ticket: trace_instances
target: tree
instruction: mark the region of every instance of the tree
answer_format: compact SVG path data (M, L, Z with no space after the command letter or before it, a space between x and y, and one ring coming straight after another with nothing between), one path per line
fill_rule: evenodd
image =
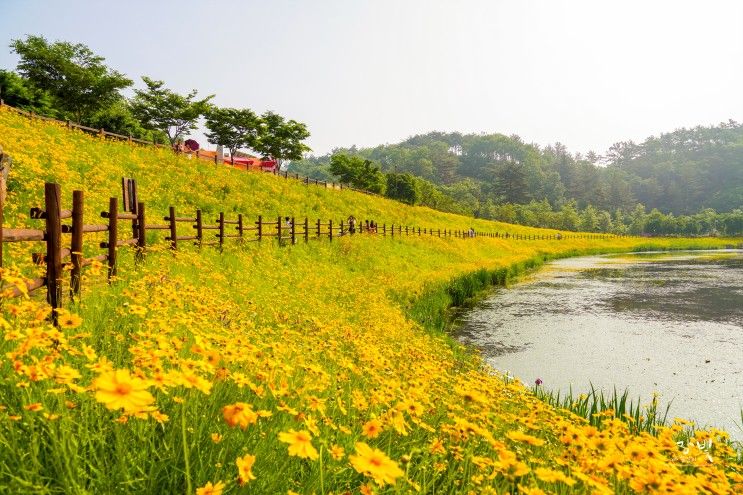
M337 153L331 156L330 163L330 170L335 176L339 177L342 182L350 184L355 187L377 193L383 193L386 183L385 175L381 171L379 166L375 165L370 161L357 156L353 156L341 153Z
M132 113L137 117L145 128L165 132L172 146L188 132L195 129L197 120L209 109L209 102L214 95L208 96L202 99L196 99L197 91L193 90L185 96L164 88L164 81L156 81L146 77L141 77L147 87L146 90L135 90L135 95L131 102Z
M29 81L34 87L49 93L55 102L55 107L71 116L78 122L86 122L90 116L122 99L119 91L132 85L132 81L119 72L110 69L103 63L106 59L94 54L85 44L73 44L66 42L49 43L43 36L29 36L24 40L13 40L9 46L20 58L17 68L18 73Z
M261 130L255 150L265 156L276 159L280 168L283 160L300 160L304 153L311 149L302 142L310 136L310 134L305 124L292 120L286 121L281 115L268 111L261 116Z
M526 173L522 164L513 162L503 162L496 166L494 172L494 192L507 203L526 203L530 198L530 194L527 183L526 177Z
M261 120L251 109L220 108L212 107L205 113L206 121L206 126L209 131L206 135L210 143L221 145L228 148L232 157L239 148L255 149L258 145L261 128Z
M121 100L104 109L97 112L88 118L87 125L99 129L101 128L111 132L123 135L130 135L136 138L143 139L152 140L153 134L157 134L160 142L166 137L159 131L151 131L144 129L139 121L135 118L130 109L128 104L125 100Z
M386 177L386 190L385 195L390 198L412 205L416 204L419 200L419 191L416 179L413 175L406 173L389 173Z
M52 97L47 91L37 88L28 80L11 71L0 70L0 96L6 104L29 111L53 117L60 117L54 106L54 102Z

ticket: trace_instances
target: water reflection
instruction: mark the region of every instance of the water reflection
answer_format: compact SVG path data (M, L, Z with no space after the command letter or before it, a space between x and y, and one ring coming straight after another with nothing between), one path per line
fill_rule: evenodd
M539 376L549 389L587 390L590 383L607 390L629 388L632 394L648 398L657 390L665 400L673 400L671 414L693 419L700 423L724 427L736 437L743 437L740 427L740 410L743 405L743 251L587 257L557 261L527 280L508 289L501 289L463 316L458 338L480 348L490 364L531 384Z

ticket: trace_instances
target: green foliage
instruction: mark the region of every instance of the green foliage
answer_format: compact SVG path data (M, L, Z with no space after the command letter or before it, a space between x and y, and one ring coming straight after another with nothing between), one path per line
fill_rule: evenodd
M182 95L165 88L163 81L156 81L146 77L141 77L146 86L145 90L135 90L135 95L131 102L131 111L146 129L161 131L167 135L172 146L188 132L196 128L196 121L209 109L209 102L214 95L208 96L202 99L197 99L197 91L193 90L186 95Z
M391 199L395 199L408 204L413 205L419 202L420 194L416 178L410 174L406 173L401 174L391 173L386 175L386 188L385 195Z
M60 42L49 43L44 37L30 35L24 40L13 40L10 45L14 53L21 57L16 70L36 89L48 93L54 100L54 106L60 111L70 115L78 122L85 122L94 114L110 106L121 99L120 90L131 86L132 81L120 73L107 67L104 63L105 59L95 54L85 45Z
M604 158L592 152L572 155L559 143L541 148L524 142L518 137L498 134L482 135L434 132L409 138L401 143L361 149L354 147L334 151L377 162L382 171L413 174L419 181L420 204L447 211L470 214L478 217L567 230L594 230L606 232L658 235L678 235L741 234L736 213L743 205L743 126L733 121L716 126L682 129L636 144L631 141L614 145ZM330 155L308 158L292 165L292 170L318 178L327 178ZM649 218L645 208L657 210L647 230Z
M109 107L101 110L92 115L86 123L89 127L101 128L111 132L123 135L130 135L135 138L153 140L153 133L157 133L160 138L156 140L161 143L168 138L158 131L152 131L145 129L132 113L127 102L122 100L116 102Z
M52 117L60 118L63 117L55 108L53 98L48 92L36 87L29 81L11 71L0 70L0 96L6 104L28 111Z
M268 111L261 116L261 124L260 137L253 148L264 156L276 159L280 164L285 160L299 160L305 152L311 149L302 142L310 136L310 134L305 124L292 120L287 120L278 114Z
M232 156L237 150L243 148L255 149L258 145L262 128L262 120L250 109L223 108L213 107L205 113L207 131L206 135L210 143L222 145L230 150Z
M369 160L365 160L357 156L352 156L340 153L336 153L330 159L330 171L343 182L351 185L354 187L380 194L384 192L386 183L385 176L378 167Z

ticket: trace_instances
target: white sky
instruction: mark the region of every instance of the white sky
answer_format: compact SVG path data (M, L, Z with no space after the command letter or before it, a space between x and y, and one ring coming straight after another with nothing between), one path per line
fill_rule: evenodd
M139 81L141 74L164 80L172 89L216 94L215 103L225 106L246 106L260 112L270 109L308 124L312 135L308 144L319 154L338 146L366 146L398 141L414 134L433 130L514 134L542 145L560 140L572 151L605 151L614 141L643 138L684 126L715 124L730 118L743 121L743 1L516 1L475 0L273 1L84 1L0 0L0 44L29 33L85 44L106 58L108 64ZM0 68L15 68L16 56L0 48Z

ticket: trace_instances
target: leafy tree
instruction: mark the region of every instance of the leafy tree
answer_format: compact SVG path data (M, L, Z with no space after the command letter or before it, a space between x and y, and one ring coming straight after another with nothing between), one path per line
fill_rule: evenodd
M352 156L341 153L337 153L331 156L330 163L330 170L335 176L339 177L342 182L350 184L355 187L380 194L384 192L386 181L384 173L380 170L379 166L373 164L370 160L366 160L356 156Z
M166 134L172 147L190 131L196 129L197 120L209 109L209 102L215 95L211 95L201 99L197 99L197 91L193 90L186 95L176 93L164 87L164 82L153 80L147 77L141 77L147 88L135 90L135 95L131 102L131 109L134 116L139 119L143 126L148 129L161 131Z
M265 156L276 159L281 167L282 162L286 160L300 160L304 153L311 149L302 142L310 136L310 134L305 124L292 120L286 120L281 115L268 111L261 116L261 127L260 136L255 146L255 150Z
M599 218L597 210L591 205L589 205L581 212L580 217L580 230L591 232L597 231L599 226Z
M120 73L107 67L104 63L105 59L95 54L85 45L60 42L49 43L44 37L30 35L24 40L13 40L9 46L20 58L17 68L18 73L30 82L35 88L47 92L54 100L54 105L59 111L67 113L78 122L84 122L95 113L122 99L119 91L132 85L132 81Z
M416 178L412 175L407 173L389 173L386 177L386 188L385 195L390 198L412 205L416 204L419 200L419 191Z
M111 132L123 135L129 135L133 137L141 139L154 140L158 142L167 142L167 137L159 131L152 131L145 129L132 113L127 102L123 100L116 102L107 108L100 110L88 118L87 125L96 128L101 128Z
M494 182L493 189L497 198L502 198L505 202L514 203L523 203L530 199L531 195L528 188L526 177L526 173L522 164L511 162L503 162L496 166L494 172Z
M41 114L52 117L64 117L55 110L53 97L46 91L35 87L29 80L25 79L11 71L0 70L0 96L6 104L32 112Z
M258 145L261 131L261 120L251 109L220 108L213 107L206 112L206 126L209 131L206 135L210 143L221 145L229 149L232 156L241 148L255 149Z

